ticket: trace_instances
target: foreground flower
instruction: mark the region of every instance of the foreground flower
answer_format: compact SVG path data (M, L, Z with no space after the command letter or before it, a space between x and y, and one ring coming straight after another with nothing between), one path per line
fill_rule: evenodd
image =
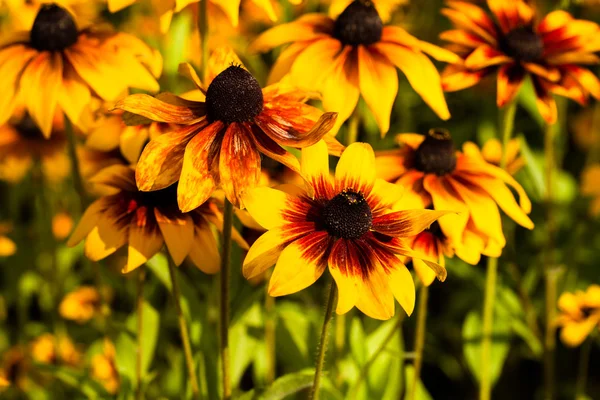
M533 223L527 215L531 210L531 203L520 184L505 171L486 162L481 157L473 157L455 150L450 134L446 131L432 130L426 136L414 134L402 134L397 136L397 141L403 144L402 148L378 153L376 162L379 176L388 181L397 183L406 189L403 200L408 208L431 207L435 209L457 211L458 215L451 215L439 220L439 224L444 235L450 239L454 245L457 256L470 263L475 264L479 261L481 254L498 257L506 243L503 231L498 206L517 223L529 229L533 229ZM507 184L513 187L520 196L520 206L515 200Z
M180 209L185 212L195 209L209 198L217 186L221 185L228 200L236 206L242 208L241 193L257 185L261 169L261 153L299 172L299 160L281 146L301 148L312 145L321 139L332 127L336 117L335 113L323 113L316 108L305 104L307 94L287 85L278 84L262 89L254 77L240 65L239 59L225 48L214 53L209 64L209 87L204 90L194 70L188 65L181 65L184 72L193 79L197 87L207 95L204 102L186 100L170 94L162 94L156 98L142 94L130 96L116 104L118 108L140 115L154 121L180 124L178 128L151 141L144 149L136 169L136 182L141 191L151 191L165 188L179 181L177 188L177 198Z
M120 386L120 380L116 364L116 354L114 346L108 339L105 339L102 353L94 355L91 361L91 375L102 384L109 393L116 394Z
M62 317L66 319L73 320L79 323L83 323L88 321L100 312L101 302L101 295L96 288L88 286L82 286L69 293L64 297L59 306L59 312Z
M548 123L554 123L557 118L557 108L552 93L568 97L582 104L586 103L589 96L600 98L600 83L593 72L581 66L600 62L594 53L600 50L598 36L600 29L595 22L574 19L569 13L561 10L552 12L536 24L533 9L522 0L487 0L489 8L496 17L495 21L480 7L460 1L448 1L450 7L441 11L453 22L457 29L442 33L440 37L454 44L452 48L463 57L464 61L448 66L443 75L443 86L446 91L460 90L475 85L484 77L497 72L497 106L502 107L514 99L527 76L531 77L536 93L538 110Z
M590 208L590 214L594 216L600 215L600 164L591 164L585 168L582 176L581 183L581 191L582 195L592 197Z
M414 309L415 289L411 274L398 256L416 257L403 239L417 235L446 211L412 210L391 212L391 208L401 197L402 189L376 178L374 155L370 145L362 143L351 144L343 153L336 168L335 179L330 177L327 148L323 141L302 151L302 169L308 183L306 191L296 187L293 194L266 187L251 190L245 198L248 211L267 231L251 247L244 261L243 274L248 279L255 277L276 263L269 285L269 295L280 296L297 292L313 284L323 273L328 265L339 291L336 313L346 313L355 306L373 318L388 319L394 315L394 296L409 316ZM426 264L435 270L440 280L445 280L446 270L437 264L424 260Z
M558 318L558 325L562 327L560 335L561 339L566 345L574 347L580 345L590 334L595 329L600 327L600 285L590 285L585 292L579 291L572 293L567 292L562 294L559 299L558 304L561 314Z
M463 145L463 151L467 156L480 158L491 164L500 167L503 151L501 141L495 138L487 140L481 149L473 142L465 142ZM511 175L515 175L525 164L524 158L519 155L520 147L519 139L515 138L508 141L506 152L506 171Z
M216 240L211 229L211 225L222 230L222 216L214 203L208 202L202 207L190 213L181 213L177 206L175 186L149 193L138 191L135 185L134 170L124 165L114 165L101 171L90 180L95 184L109 186L119 191L114 194L102 197L89 206L67 244L73 246L85 239L84 251L87 257L94 261L105 258L124 245L128 245L128 257L122 273L127 273L142 265L160 251L165 244L175 264L179 265L188 257L203 272L211 274L219 271L220 259ZM243 246L244 243L235 232L234 238Z
M52 334L46 333L35 339L31 344L31 357L35 362L49 364L76 366L80 364L81 359L81 355L69 337L63 336L58 339Z
M4 39L0 47L0 92L0 124L4 124L12 114L18 101L22 101L46 138L50 136L53 120L57 110L63 111L73 123L78 123L82 114L94 95L106 100L115 100L121 96L131 87L156 92L159 87L155 79L162 67L160 56L135 37L110 31L100 26L79 26L72 15L65 9L55 4L44 4L39 10L31 31L15 33Z
M322 14L308 14L291 23L279 25L262 34L252 45L253 51L266 51L286 43L293 43L282 52L272 69L270 80L275 82L289 72L293 81L306 88L322 92L325 110L339 112L337 126L341 125L353 112L361 94L374 116L383 135L388 132L392 107L398 91L397 67L405 74L410 84L429 106L443 119L448 119L450 115L442 90L439 73L424 52L442 61L457 62L461 59L444 49L416 39L398 26L384 26L374 5L368 1L355 0L334 20Z

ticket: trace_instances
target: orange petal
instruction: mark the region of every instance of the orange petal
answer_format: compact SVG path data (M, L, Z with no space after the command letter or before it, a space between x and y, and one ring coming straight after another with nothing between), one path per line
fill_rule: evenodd
M300 165L297 157L286 150L266 135L265 135L263 131L254 126L252 128L253 133L252 138L258 150L270 158L286 166L295 172L300 172Z
M478 36L487 43L494 46L497 43L495 31L491 31L486 28L481 26L480 21L476 21L472 19L466 14L458 10L446 8L441 10L441 14L445 15L457 28L466 30Z
M116 103L115 108L130 112L148 118L153 121L180 124L190 124L197 123L199 119L205 115L205 107L204 103L198 102L187 101L191 107L181 105L171 104L149 95L143 94L133 94Z
M488 67L508 63L513 61L510 57L494 48L486 45L476 48L465 60L465 66L472 70L479 70Z
M0 125L4 124L11 117L16 104L15 97L18 86L16 83L29 62L38 52L28 48L21 44L17 44L0 50L0 76L3 76L0 80L0 91L2 94L0 97Z
M449 92L461 90L475 85L480 82L483 77L489 73L489 70L484 69L477 71L472 71L460 66L449 65L443 70L441 77L442 86L443 90Z
M523 82L524 82L525 72L521 66L517 64L509 64L501 67L498 72L497 89L497 107L503 107L507 104L513 101L518 92L522 86Z
M485 32L485 36L481 37L491 37L495 39L497 35L496 25L490 17L483 9L476 5L461 1L448 1L447 4L456 11L462 15L462 16L470 21L469 27L477 26L476 33ZM495 41L490 43L491 44L495 44Z
M554 98L548 88L546 84L542 83L539 79L533 79L536 96L536 104L538 109L540 113L544 119L548 124L554 124L557 120L558 115L557 106Z
M401 210L373 218L372 230L393 237L412 237L426 229L434 222L443 216L452 212L450 211L422 210Z
M268 30L260 35L251 45L249 49L250 52L264 52L286 43L306 41L328 36L327 31L333 28L333 21L329 18L321 14L306 14L295 21L287 24L282 24Z

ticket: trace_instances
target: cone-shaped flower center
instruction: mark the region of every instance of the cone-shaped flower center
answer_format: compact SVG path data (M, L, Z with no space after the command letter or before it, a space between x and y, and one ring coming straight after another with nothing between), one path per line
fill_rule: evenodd
M207 116L210 121L221 121L227 123L251 121L255 117L260 114L263 108L263 96L261 87L255 78L247 71L241 67L232 65L216 76L209 86L206 95L206 100Z
M63 8L55 4L47 4L42 5L35 19L30 34L30 42L32 47L40 51L61 51L77 42L78 36L78 30L75 22L71 14Z
M380 41L382 35L383 25L382 21L377 11L374 6L370 1L362 0L355 0L339 15L335 22L333 35L344 44L349 45L369 45Z
M519 27L508 32L501 42L501 46L504 52L510 56L520 61L531 62L539 60L543 54L544 46L541 37L528 27Z
M433 173L440 176L452 172L456 166L456 157L454 145L449 132L442 130L436 130L432 129L428 133L425 139L416 151L415 156L415 167L419 170L426 173Z
M136 205L140 207L144 206L149 208L154 207L158 208L163 212L171 210L176 211L178 210L177 201L177 185L175 184L163 189L148 192L138 191L135 197Z
M323 212L324 223L327 230L332 236L348 239L355 239L360 237L369 231L372 225L372 212L365 198L360 194L350 189L346 189L331 199L324 207Z

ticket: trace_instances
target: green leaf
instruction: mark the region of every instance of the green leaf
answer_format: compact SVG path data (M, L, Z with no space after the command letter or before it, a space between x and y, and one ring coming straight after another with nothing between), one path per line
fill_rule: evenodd
M520 144L520 150L525 162L525 171L528 175L531 181L533 188L535 191L534 195L536 199L540 200L545 192L545 183L543 169L539 161L539 158L535 157L524 136L521 133L518 137Z
M67 385L78 390L90 399L108 398L111 396L100 383L92 379L83 371L74 369L70 367L58 366L47 364L36 364L37 369L51 373L55 378Z
M407 388L406 392L405 399L406 400L410 399L409 395L410 396L412 388L414 373L414 367L411 365L407 365L405 368L405 375ZM417 386L414 399L417 400L433 400L431 396L425 387L420 378L417 383Z
M314 369L305 369L298 372L285 375L275 380L273 384L258 398L262 400L279 400L287 398L291 395L300 391L311 387L314 379Z
M361 367L365 365L367 361L367 350L365 333L363 328L362 323L359 317L354 317L351 323L350 334L350 349L353 357L356 363Z
M160 317L157 311L148 303L144 301L143 305L142 318L143 327L142 346L142 381L148 370L154 356L160 325ZM138 316L137 318L137 312L127 319L127 326L130 332L137 332ZM136 380L132 381L137 384Z

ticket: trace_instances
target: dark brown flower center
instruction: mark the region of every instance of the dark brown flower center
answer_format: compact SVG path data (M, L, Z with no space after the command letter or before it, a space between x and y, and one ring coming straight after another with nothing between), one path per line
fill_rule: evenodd
M40 51L61 51L77 42L78 36L78 30L75 22L71 14L63 8L55 4L44 4L41 7L35 19L30 34L30 42L32 47Z
M371 1L361 0L355 0L339 15L335 22L333 36L346 45L369 45L380 41L382 35L383 25L382 21L376 9Z
M206 95L206 100L207 116L210 121L221 121L227 123L251 121L255 117L260 114L263 108L263 95L261 87L255 78L247 71L241 67L232 65L216 76L209 86Z
M440 225L439 225L438 221L434 221L426 231L430 232L433 235L438 239L442 241L443 241L447 238L446 237L441 229Z
M360 194L350 189L346 189L330 200L324 207L322 214L327 231L333 236L346 239L357 239L369 231L372 225L372 213L370 207L364 197Z
M29 114L25 114L25 115L19 122L15 127L20 136L25 139L35 140L39 139L44 140L44 136L34 121Z
M137 192L134 196L137 206L154 207L158 208L164 212L171 210L178 210L177 201L177 185L174 184L166 188L154 191L145 192L141 191Z
M436 130L432 129L428 133L425 139L418 148L415 153L415 167L419 170L426 173L433 173L440 176L454 171L456 164L456 157L454 145L451 137L448 131L442 130Z
M518 60L526 62L531 62L539 60L543 54L544 48L543 42L540 36L530 27L519 27L508 32L502 39L500 44L503 51L508 55Z

